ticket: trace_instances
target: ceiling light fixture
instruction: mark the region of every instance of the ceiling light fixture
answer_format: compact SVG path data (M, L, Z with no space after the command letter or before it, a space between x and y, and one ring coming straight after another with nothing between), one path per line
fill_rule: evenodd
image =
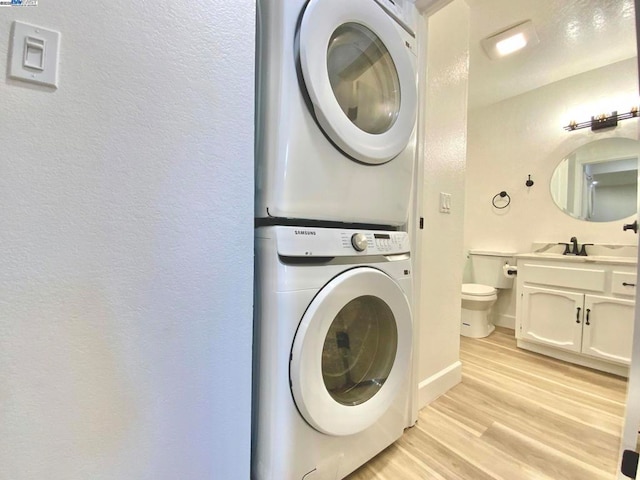
M487 55L492 59L498 59L517 51L527 46L533 46L540 42L532 21L528 20L500 32L482 40L481 43Z

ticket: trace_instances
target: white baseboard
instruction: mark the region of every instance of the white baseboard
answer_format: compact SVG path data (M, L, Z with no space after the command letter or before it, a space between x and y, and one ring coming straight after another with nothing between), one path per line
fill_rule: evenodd
M495 320L495 325L498 326L508 328L514 330L515 330L515 315L499 314Z
M443 369L435 374L420 382L418 387L419 407L420 409L426 406L453 387L461 382L461 368L462 366L460 360Z

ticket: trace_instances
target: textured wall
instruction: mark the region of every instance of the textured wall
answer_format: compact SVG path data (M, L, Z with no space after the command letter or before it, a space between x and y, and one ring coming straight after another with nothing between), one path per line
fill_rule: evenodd
M420 300L417 319L420 323L419 381L422 382L458 362L460 321L460 286L462 282L466 144L467 136L468 38L469 10L464 0L455 0L428 19L427 59L426 84L421 107L422 115L420 128L421 138L420 152L423 164L421 215L424 219L424 230L420 231L421 253L420 267L421 271ZM451 214L439 213L439 192L451 193ZM426 397L421 393L422 404Z
M249 478L252 287L254 2L129 2L125 0L41 2L39 7L3 8L0 23L0 70L5 71L11 21L20 20L61 31L60 84L56 91L4 79L0 81L0 226L0 479L219 479Z
M595 132L587 128L567 133L562 127L572 119L577 121L588 120L591 115L614 110L626 111L637 102L638 82L636 58L632 58L570 78L484 108L473 110L469 116L469 137L466 187L465 249L498 250L528 252L533 242L565 242L576 235L580 243L600 243L633 244L637 237L622 231L622 224L634 219L597 223L581 221L565 215L553 202L550 192L550 179L557 164L576 148L597 139L616 137L638 139L639 125L636 119L622 121L617 128ZM503 190L508 191L512 200L511 205L503 210L495 210L491 204L492 196ZM514 315L515 302L510 291L497 304L499 314ZM525 186L528 173L536 183L531 189Z

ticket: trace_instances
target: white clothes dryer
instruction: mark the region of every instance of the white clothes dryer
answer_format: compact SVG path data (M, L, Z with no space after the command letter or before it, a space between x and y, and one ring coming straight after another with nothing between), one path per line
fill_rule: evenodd
M256 219L300 219L389 226L399 226L407 221L412 185L415 152L417 96L417 49L415 33L417 10L409 0L258 0L258 63L256 163ZM277 220L262 224L281 224Z
M403 231L362 231L338 229L275 226L256 229L256 314L254 328L254 389L252 453L252 480L334 480L341 479L398 439L409 422L409 402L412 319L409 301L411 279L408 235Z

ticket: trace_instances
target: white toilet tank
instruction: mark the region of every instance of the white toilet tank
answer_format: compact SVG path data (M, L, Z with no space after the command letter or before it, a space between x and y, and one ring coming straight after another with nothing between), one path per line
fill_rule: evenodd
M509 264L513 265L513 252L486 251L470 250L469 253L473 283L486 285L501 289L508 289L512 288L515 275L507 277L504 272L504 265Z

